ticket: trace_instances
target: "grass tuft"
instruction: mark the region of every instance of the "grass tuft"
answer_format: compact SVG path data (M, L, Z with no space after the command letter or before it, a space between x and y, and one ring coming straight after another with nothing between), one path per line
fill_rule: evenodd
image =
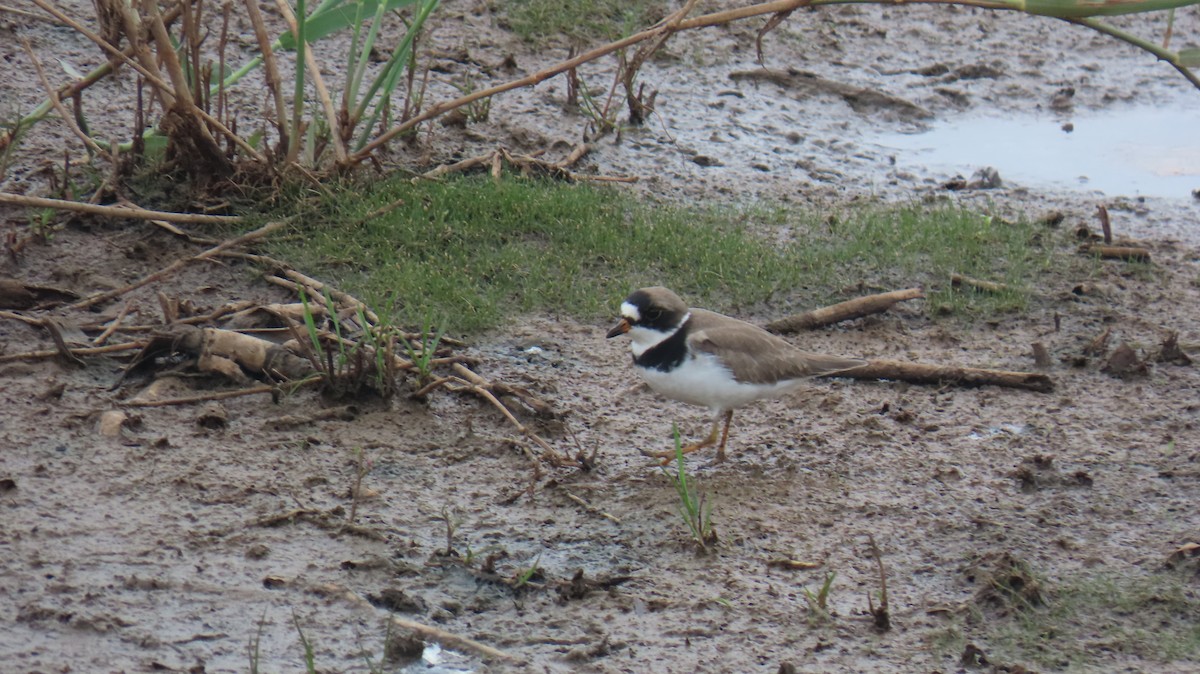
M646 285L668 285L694 304L724 310L782 300L781 314L884 289L924 284L934 313L983 314L1025 309L1031 283L1059 257L1040 240L1048 233L1027 222L1005 222L949 205L865 206L830 214L763 204L740 207L677 206L642 200L618 189L510 178L497 183L482 177L416 183L403 179L331 187L332 196L316 196L291 202L305 230L288 241L274 244L273 253L321 274L375 306L392 306L399 316L442 314L451 333L476 333L528 312L563 312L585 320L609 316L629 290ZM964 293L950 288L949 275L954 272L1010 285L1003 294Z
M1200 655L1200 598L1195 589L1179 578L1165 573L1156 573L1145 577L1111 576L1075 578L1059 585L1045 607L1015 615L990 629L997 652L1005 657L1031 660L1043 666L1063 668L1086 668L1104 661L1108 654L1126 654L1161 662L1194 662Z
M718 537L712 522L712 503L693 481L688 478L679 430L677 426L673 426L673 437L676 459L676 471L673 475L665 466L659 467L671 482L679 499L676 509L689 531L692 539L701 554L707 554L718 541Z

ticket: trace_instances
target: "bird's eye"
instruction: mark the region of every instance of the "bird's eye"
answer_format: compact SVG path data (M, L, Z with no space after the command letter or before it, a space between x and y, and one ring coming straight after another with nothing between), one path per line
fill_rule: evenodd
M650 321L656 321L662 318L663 313L661 309L655 308L647 311L646 318Z

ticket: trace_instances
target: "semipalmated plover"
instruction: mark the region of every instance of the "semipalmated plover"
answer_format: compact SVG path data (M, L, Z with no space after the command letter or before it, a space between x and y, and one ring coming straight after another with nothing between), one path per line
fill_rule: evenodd
M653 390L669 398L710 408L714 415L711 432L706 439L681 448L685 454L717 443L719 422L724 418L724 430L720 437L716 462L723 462L733 410L756 400L780 396L798 387L807 378L841 372L865 365L866 361L803 351L759 327L715 312L688 307L678 295L663 287L641 288L630 294L620 307L620 321L606 334L609 339L628 332L635 370ZM674 451L644 453L667 460L676 455Z

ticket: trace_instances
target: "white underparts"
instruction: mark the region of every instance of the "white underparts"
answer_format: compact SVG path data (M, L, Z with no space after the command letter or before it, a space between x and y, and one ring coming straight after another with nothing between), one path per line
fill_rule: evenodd
M636 368L640 376L657 392L666 397L691 404L708 407L716 414L745 405L756 400L778 396L802 384L802 379L788 380L771 384L750 384L736 381L728 368L723 365L717 357L711 354L701 353L687 359L677 367L667 372L650 368Z

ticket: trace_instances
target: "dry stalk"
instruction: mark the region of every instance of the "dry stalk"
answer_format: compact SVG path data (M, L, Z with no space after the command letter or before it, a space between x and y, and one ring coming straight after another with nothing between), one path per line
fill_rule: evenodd
M266 281L298 292L303 289L309 297L321 297L327 292L334 301L362 313L372 325L377 325L381 322L379 316L362 301L349 294L321 281L312 278L291 268L284 263L264 256L223 252L222 255L234 256L271 265L278 269L277 273L282 273L286 279L275 276L264 277ZM442 335L439 342L448 346L465 346L463 341ZM407 332L402 332L397 335L406 339L421 339L423 335ZM442 362L439 358L432 363Z
M112 155L99 146L92 138L83 131L75 121L75 117L67 112L60 99L57 90L52 87L40 62L27 39L22 37L22 45L32 62L52 105L70 131L75 135L94 153L105 158L109 161L113 161Z
M5 310L0 310L0 319L16 320L31 326L37 327L41 325L41 319L31 317L18 313Z
M274 52L271 46L272 41L268 35L266 26L256 0L243 0L245 5L262 55L267 87L271 94L276 108L277 120L277 128L280 135L279 148L288 148L288 120L286 104L283 96L282 83Z
M225 216L157 211L134 207L108 206L65 200L37 197L0 192L0 203L4 203L39 208L48 208L72 211L117 218L133 218L197 224L207 224L226 225L239 223L242 219L238 216Z
M253 387L229 391L223 391L170 399L156 400L130 400L120 403L130 407L160 407L192 404L265 393L271 393L279 390L279 385L260 385ZM300 386L319 380L316 378L296 382L293 386Z
M132 302L127 301L122 307L115 318L109 324L93 341L93 346L102 346L112 334L114 334L119 327L122 321L132 308Z
M68 306L73 309L83 308L118 297L169 275L181 269L189 263L210 259L226 249L247 243L264 237L284 226L286 221L278 221L267 224L258 229L226 241L216 246L194 256L180 259L164 268L152 273L133 283L123 287L91 296Z
M606 55L663 34L713 26L751 17L776 13L808 5L812 0L780 0L700 16L689 19L679 17L677 21L660 24L620 40L599 47L522 78L467 94L453 100L440 103L396 126L383 133L347 159L352 163L358 163L366 159L377 149L396 137L429 120L470 103L514 89L533 86L549 78L572 69Z
M338 164L345 164L347 159L347 152L342 137L341 129L332 99L321 75L319 66L311 49L305 49L305 61L307 65L307 72L311 74L320 101L328 122L330 133L330 137ZM288 24L293 36L300 36L296 19L287 0L275 0L276 5Z
M872 380L876 379L902 381L920 384L975 386L990 385L1022 389L1046 393L1054 390L1053 380L1045 374L985 369L947 365L936 365L879 359L868 361L866 365L828 375L832 377Z
M0 13L9 13L24 18L43 22L58 26L63 26L63 24L49 17L5 5L0 5Z
M97 347L84 347L68 348L67 350L71 356L77 357L107 354L144 348L145 344L141 342L131 342ZM56 350L44 350L20 353L0 355L0 363L24 360L35 360L55 357L61 355L62 351Z
M609 520L619 525L623 523L620 519L608 513L597 508L568 490L564 488L563 492L568 498L582 507L588 512L592 514Z
M788 333L820 327L885 311L896 303L924 297L923 290L918 287L860 297L833 305L812 310L773 321L765 327L770 331L780 333Z
M1102 228L1103 236L1103 240L1106 245L1111 244L1113 239L1112 234L1111 221L1109 213L1105 206L1102 204L1097 206L1097 216Z
M140 74L170 100L174 101L174 88L150 69L87 28L44 0L31 0L37 5L70 27L96 44L109 54L128 65ZM267 161L265 157L218 120L199 108L192 106L192 112L235 144L250 158L265 165ZM134 49L134 52L139 54L144 50ZM151 59L151 68L156 66ZM171 47L165 51L172 52ZM136 31L131 35L137 35Z
M428 384L415 393L414 398L426 395L436 388L443 387L453 392L468 391L484 399L497 409L524 437L543 451L543 460L559 467L579 467L579 463L557 452L547 442L517 419L502 401L498 399L492 390L496 386L461 363L452 363L455 375L439 378ZM540 463L527 448L521 447L534 466L535 480L541 477Z
M1130 246L1102 245L1097 244L1083 247L1083 252L1095 255L1105 259L1117 259L1127 261L1132 261L1149 262L1151 258L1151 253L1149 249L1140 247Z
M889 631L891 626L886 574L882 559L882 554L873 536L868 534L871 555L875 559L881 587L880 594L880 602L878 606L875 605L870 592L867 593L869 611L873 618L875 626L882 631Z
M591 149L586 143L576 147L562 162L549 162L532 155L514 155L503 148L498 148L481 155L461 160L452 164L441 165L412 179L414 183L420 180L435 180L450 173L465 172L478 167L489 166L493 181L498 181L504 162L520 169L523 175L536 172L569 182L591 181L633 183L640 179L635 176L587 176L574 173L565 168L574 164Z
M150 33L157 44L157 48L153 54L141 49L144 64L151 65L155 56L166 70L171 82L170 95L190 111L198 108L188 84L187 77L179 60L175 47L158 10L157 0L142 0L141 5L147 16L141 19L140 23L149 25ZM131 6L126 4L127 21L138 21ZM131 40L136 40L139 33L135 30L127 30L127 37ZM198 68L198 63L192 65Z

